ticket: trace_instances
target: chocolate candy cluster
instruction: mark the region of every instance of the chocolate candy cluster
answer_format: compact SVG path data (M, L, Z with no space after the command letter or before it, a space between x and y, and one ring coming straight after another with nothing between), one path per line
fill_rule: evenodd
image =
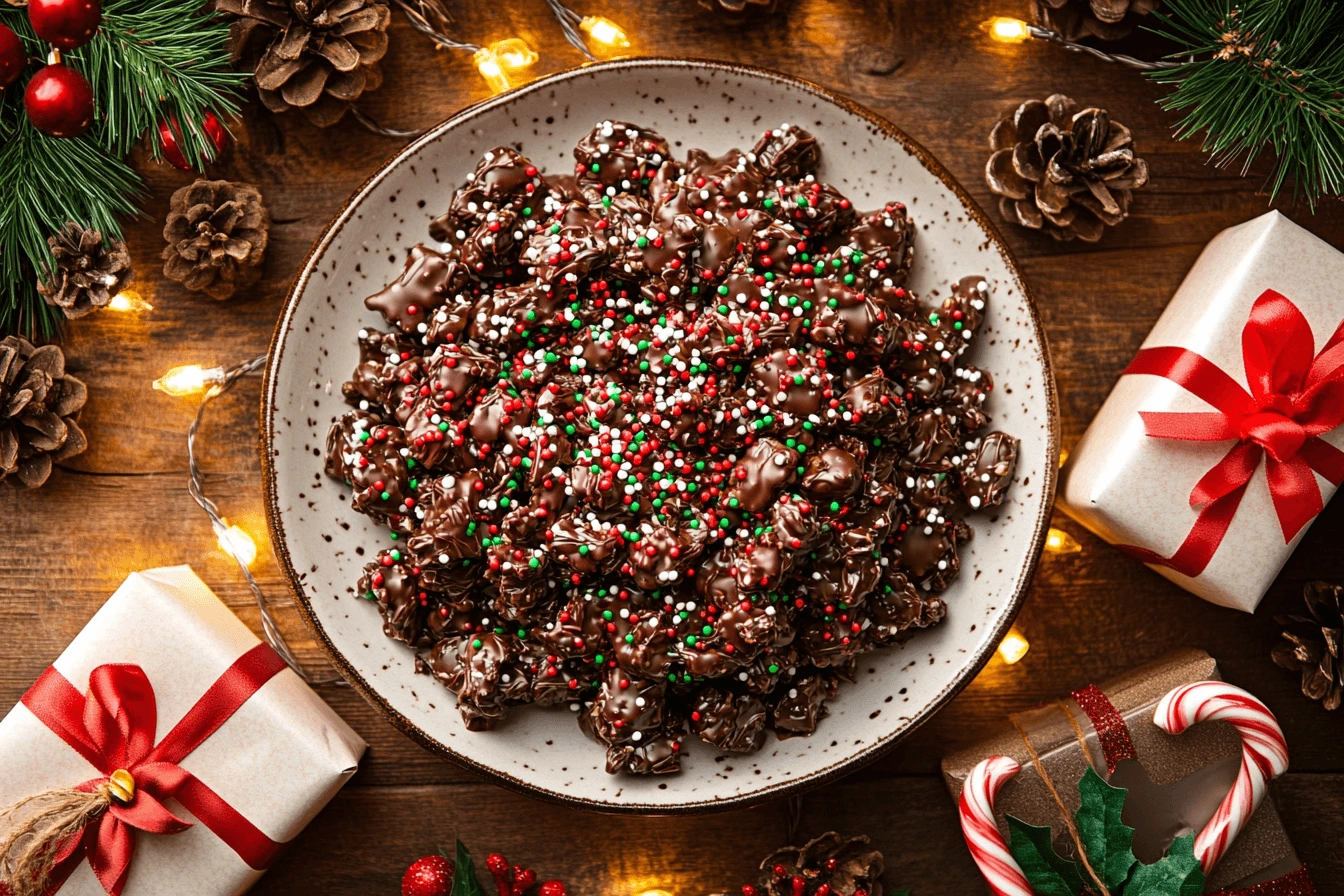
M429 230L436 244L414 246L398 279L365 301L390 327L359 333L360 362L343 390L354 408L332 424L326 472L353 487L353 507L390 528L395 542L364 570L357 592L378 605L387 634L417 649L417 666L453 691L470 730L491 729L518 703L570 707L585 732L607 749L607 769L641 774L675 772L687 730L725 752L758 751L772 728L779 737L812 734L842 680L852 680L858 656L939 621L947 610L939 596L958 573L958 548L972 536L960 513L999 504L1013 476L1017 443L1000 432L982 433L991 376L964 361L989 297L982 277L960 279L930 306L905 289L915 230L901 202L861 216L842 194L814 177L821 150L811 134L790 125L765 132L751 150L673 159L667 139L638 125L607 121L578 142L574 175L548 176L510 147L489 151Z

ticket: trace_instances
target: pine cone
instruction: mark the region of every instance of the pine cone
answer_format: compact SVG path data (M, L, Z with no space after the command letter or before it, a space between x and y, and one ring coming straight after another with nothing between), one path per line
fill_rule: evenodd
M230 28L230 51L236 64L253 73L260 98L269 111L280 113L298 108L316 127L335 125L364 91L378 88L383 78L378 62L386 54L391 11L384 0L214 0L215 10L237 17Z
M1058 240L1078 238L1092 243L1100 239L1106 225L1115 225L1127 218L1132 192L1148 183L1148 164L1134 153L1131 134L1126 127L1110 120L1107 112L1092 107L1078 112L1074 100L1056 93L1043 102L1034 100L1023 103L1012 115L997 122L989 141L994 152L986 166L986 179L991 190L1000 196L1000 211L1005 219L1046 232Z
M1129 35L1138 25L1141 17L1158 8L1161 0L1035 0L1036 18L1039 24L1059 33L1067 40L1076 40L1091 36L1107 41L1119 40Z
M1295 625L1296 629L1282 632L1283 641L1274 648L1271 655L1275 663L1286 669L1301 672L1301 690L1309 699L1322 701L1325 710L1334 710L1340 707L1344 693L1344 665L1341 654L1344 649L1344 587L1317 581L1306 585L1304 600L1310 616L1292 615L1276 619L1280 624Z
M38 282L37 289L48 304L61 308L67 319L78 318L106 305L132 278L129 254L122 240L113 240L104 248L101 231L83 228L73 222L68 222L57 235L47 238L56 263L48 280Z
M22 338L10 336L0 341L0 480L14 487L36 488L46 482L54 463L82 453L87 447L87 440L76 421L88 397L84 383L64 372L64 354L58 346L48 345L37 348Z
M258 280L267 243L270 218L257 189L253 185L200 179L174 192L163 236L169 242L163 252L165 276L195 291L203 291L217 300L229 299L237 289L248 287Z
M871 847L870 840L866 835L843 840L836 832L827 832L810 841L802 847L786 847L770 855L761 863L762 885L758 891L764 896L795 896L799 891L794 883L796 878L803 882L802 894L813 896L825 885L828 896L882 896L881 876L885 867L881 852Z
M756 16L772 16L782 11L788 4L789 0L699 0L700 6L733 18L746 18Z

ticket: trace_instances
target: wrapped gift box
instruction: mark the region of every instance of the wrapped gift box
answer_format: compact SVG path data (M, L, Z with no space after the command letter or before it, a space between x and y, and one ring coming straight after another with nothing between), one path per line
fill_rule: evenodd
M101 777L98 769L47 723L63 711L41 695L84 695L95 669L109 663L139 666L152 689L157 716L153 741L159 745L198 704L226 702L229 696L213 689L218 700L201 699L227 672L255 657L254 681L266 680L254 693L238 692L241 705L178 764L227 805L215 810L214 827L235 811L234 829L256 829L233 838L247 847L248 861L182 804L191 798L165 801L165 808L193 825L177 834L134 833L134 849L124 883L125 896L223 896L248 890L283 845L297 835L350 778L366 745L291 669L277 667L275 657L187 566L135 572L107 601L19 704L0 723L0 807L40 791L71 787ZM79 861L58 892L64 896L96 896L106 891L87 861ZM77 719L81 704L63 709Z
M1267 370L1272 381L1296 384L1344 320L1344 255L1275 211L1220 233L1209 243L1143 344L1140 355L1117 384L1061 471L1060 506L1066 513L1110 543L1123 545L1181 587L1217 604L1252 612L1309 526L1310 507L1328 501L1344 471L1344 458L1333 450L1344 446L1344 431L1334 429L1307 443L1280 467L1297 469L1301 494L1285 496L1281 477L1277 495L1271 493L1272 459L1261 459L1238 501L1192 504L1194 488L1209 474L1212 481L1252 455L1244 453L1212 475L1239 437L1215 431L1213 406L1177 381L1190 372L1194 391L1224 391L1227 405L1243 402L1234 392L1248 389L1247 366ZM1294 331L1282 299L1298 309L1314 343L1270 344L1269 358L1259 357L1244 335L1253 312L1263 320L1260 330L1270 341L1287 340ZM1222 440L1192 441L1150 435L1154 412L1200 415L1162 421L1173 427ZM1234 415L1230 427L1271 435L1276 417ZM1344 392L1327 393L1314 415L1317 420L1344 416ZM1193 371L1189 356L1175 358L1177 348L1203 357L1236 384L1207 383L1220 377L1215 370ZM1288 455L1295 441L1289 432L1286 441L1273 442L1275 452ZM1243 437L1245 453L1257 450L1255 439ZM1185 366L1166 377L1152 371Z
M1177 737L1161 730L1153 721L1155 707L1167 692L1184 683L1220 679L1216 662L1201 650L1186 649L1093 688L1075 691L1073 696L1013 716L1000 733L943 759L942 772L955 802L974 765L991 755L1009 756L1023 768L999 793L995 806L1002 834L1008 833L1003 817L1010 814L1032 825L1053 827L1060 854L1072 853L1060 808L1040 772L1043 767L1071 818L1081 802L1076 784L1090 765L1116 786L1129 789L1122 821L1135 829L1133 852L1144 864L1158 860L1175 838L1204 827L1236 779L1241 761L1241 738L1231 726L1219 721L1196 725ZM1314 893L1270 799L1264 800L1209 876L1206 893L1284 879L1297 888L1269 892Z

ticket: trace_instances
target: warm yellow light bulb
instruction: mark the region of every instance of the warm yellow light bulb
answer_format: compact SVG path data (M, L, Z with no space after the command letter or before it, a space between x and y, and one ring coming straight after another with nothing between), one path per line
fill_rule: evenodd
M635 896L674 896L669 891L661 889L648 889L640 892Z
M994 17L987 21L982 26L989 34L993 40L1004 43L1015 44L1022 43L1030 37L1027 23L1019 19L1008 17Z
M1069 456L1069 451L1066 449L1061 449L1059 455L1058 465L1061 469L1065 464Z
M1029 652L1030 645L1026 638L1016 631L1012 629L1004 638L998 647L998 653L1005 663L1011 665L1021 660Z
M1050 527L1045 544L1045 550L1052 553L1064 554L1082 552L1082 545L1066 531Z
M199 365L186 365L173 368L152 383L154 389L176 397L182 397L201 393L208 387L222 383L225 371L221 368L204 368Z
M596 43L609 47L625 48L630 46L628 38L623 29L611 20L600 16L587 16L580 21L579 28L586 33Z
M482 48L475 52L473 59L480 75L487 83L493 93L499 93L509 90L511 85L498 57L489 48Z
M531 66L538 61L539 56L526 42L519 38L509 38L491 44L487 49L494 57L502 71L517 71Z
M139 293L133 290L125 290L112 297L107 307L111 310L119 312L144 312L153 310L153 306L142 298Z
M250 568L257 558L257 549L255 543L249 534L237 525L229 525L225 519L222 525L215 524L214 528L217 536L218 545L223 552L237 559L245 566Z

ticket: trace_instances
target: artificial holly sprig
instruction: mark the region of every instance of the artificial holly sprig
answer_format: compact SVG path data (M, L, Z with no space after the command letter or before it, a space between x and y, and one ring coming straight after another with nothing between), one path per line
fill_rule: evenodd
M1009 815L1009 849L1038 896L1078 896L1098 881L1113 896L1198 896L1204 891L1205 875L1193 851L1194 833L1176 839L1161 859L1146 866L1132 852L1134 829L1124 824L1121 818L1128 790L1112 786L1089 767L1078 784L1081 802L1073 823L1087 863L1061 856L1054 849L1051 828L1032 825Z

